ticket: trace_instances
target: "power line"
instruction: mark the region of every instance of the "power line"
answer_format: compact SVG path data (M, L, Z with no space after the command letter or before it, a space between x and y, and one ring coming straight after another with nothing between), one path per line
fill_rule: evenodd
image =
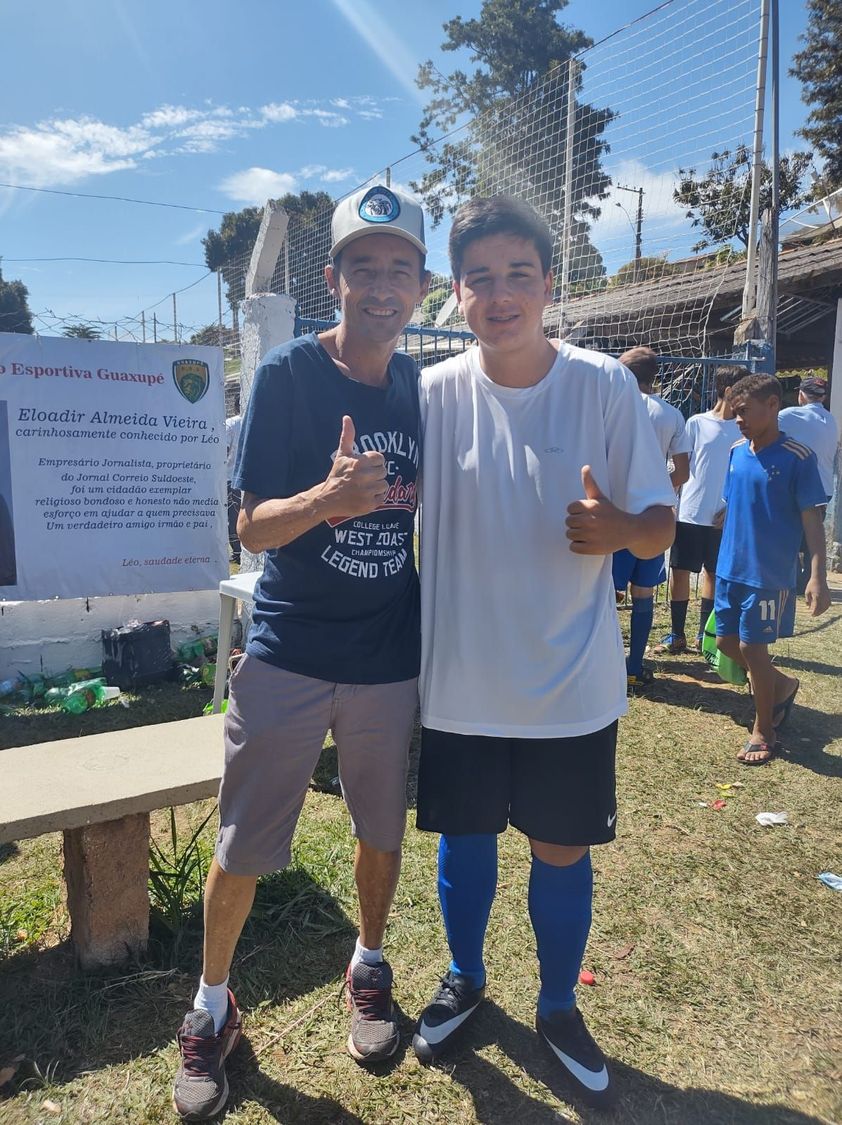
M111 195L75 192L63 190L43 188L26 185L12 184L0 182L0 187L12 190L20 190L59 195L68 197L106 200L176 209L212 214L221 215L227 213L220 210L179 204L147 200Z
M163 260L118 260L83 257L12 258L3 256L2 262L24 263L43 262L76 262L106 264L135 265L166 265L181 266L206 269L206 264Z

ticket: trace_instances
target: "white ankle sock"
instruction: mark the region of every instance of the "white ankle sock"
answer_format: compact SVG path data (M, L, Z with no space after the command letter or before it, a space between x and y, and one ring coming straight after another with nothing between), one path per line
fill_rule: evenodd
M193 1008L207 1011L213 1018L215 1031L217 1035L225 1023L228 1010L228 977L221 983L217 985L208 985L202 975L200 979L199 987L193 1002Z
M355 948L351 963L352 967L361 962L370 965L376 965L383 961L383 952L382 947L375 949L369 949L361 945L359 937L356 942Z

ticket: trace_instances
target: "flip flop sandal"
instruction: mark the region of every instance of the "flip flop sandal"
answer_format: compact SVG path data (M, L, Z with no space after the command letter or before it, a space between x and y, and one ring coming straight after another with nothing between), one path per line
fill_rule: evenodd
M800 681L789 697L775 706L773 710L773 720L780 713L780 717L777 722L773 722L773 727L776 732L780 731L789 719L793 704L800 688Z
M776 749L777 744L771 745L766 742L754 742L747 740L741 752L737 754L737 760L742 764L746 766L759 766L767 764L775 757ZM749 752L759 752L764 752L768 755L765 758L749 760L745 755Z

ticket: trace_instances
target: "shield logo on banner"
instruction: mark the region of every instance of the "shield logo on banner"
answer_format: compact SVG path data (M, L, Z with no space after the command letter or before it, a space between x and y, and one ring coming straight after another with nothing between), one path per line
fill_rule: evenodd
M208 389L210 379L208 364L203 361L191 360L178 360L173 363L173 379L178 390L187 401L194 404L202 398Z

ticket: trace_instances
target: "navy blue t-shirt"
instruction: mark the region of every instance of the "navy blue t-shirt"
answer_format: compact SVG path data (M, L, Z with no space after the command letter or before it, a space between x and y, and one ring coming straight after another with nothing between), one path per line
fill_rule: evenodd
M356 430L355 452L380 451L386 460L389 493L379 508L367 516L323 522L282 548L266 551L264 572L256 585L253 624L245 651L258 658L295 673L333 682L366 684L398 682L418 676L420 657L419 587L412 545L419 461L420 419L416 364L406 354L392 356L385 387L372 387L345 377L314 334L285 344L268 353L256 373L243 424L233 485L263 498L289 498L327 479L338 444L343 414L351 416Z
M801 511L826 502L814 452L781 432L777 440L755 453L746 439L732 446L723 497L727 505L725 522L716 571L717 577L756 588L776 590L794 590L796 582L796 563L802 536Z

